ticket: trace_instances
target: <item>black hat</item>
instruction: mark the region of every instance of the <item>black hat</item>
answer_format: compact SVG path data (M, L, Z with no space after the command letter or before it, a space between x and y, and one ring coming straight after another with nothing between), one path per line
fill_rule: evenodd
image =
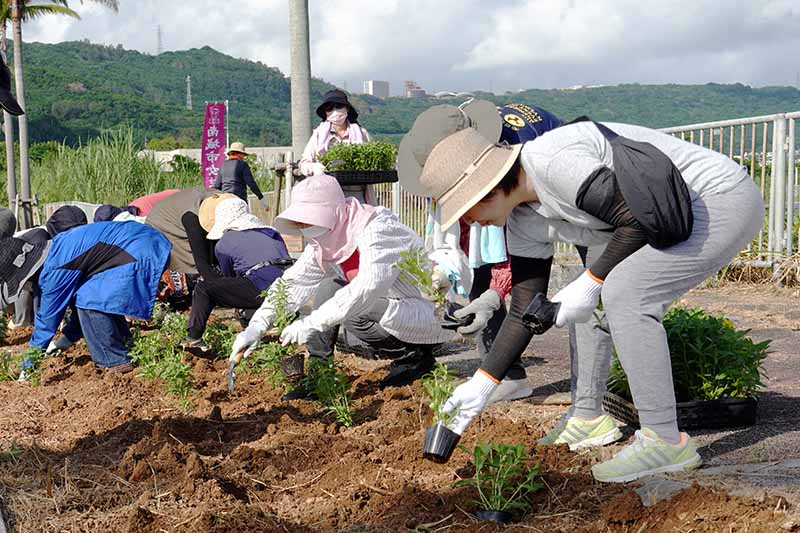
M139 210L136 206L127 206L119 207L108 204L104 204L97 208L94 214L94 222L98 222L113 221L119 215L126 212L134 216L138 216Z
M46 260L51 241L34 244L26 242L21 239L11 237L0 240L0 310L5 308L9 305L15 303L25 283L36 274Z
M53 237L60 233L68 230L74 227L87 224L88 222L86 215L78 206L67 205L59 208L51 215L46 224L47 232Z
M0 56L0 106L9 113L16 116L24 114L24 112L11 92L11 78L9 69L4 60Z
M357 123L358 113L354 107L349 102L347 95L342 90L335 89L327 92L324 97L324 100L316 110L316 113L324 122L327 118L324 109L327 104L335 104L348 106L348 121L351 123Z
M12 237L16 229L17 221L12 211L4 207L0 207L0 238Z

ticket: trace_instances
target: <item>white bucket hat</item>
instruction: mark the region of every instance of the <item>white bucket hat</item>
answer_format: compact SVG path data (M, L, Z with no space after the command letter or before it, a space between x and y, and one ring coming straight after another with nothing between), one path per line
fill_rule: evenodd
M250 212L246 203L238 197L226 199L218 203L215 209L215 218L214 225L207 235L208 240L220 240L226 231L242 231L252 229L260 229L270 227Z

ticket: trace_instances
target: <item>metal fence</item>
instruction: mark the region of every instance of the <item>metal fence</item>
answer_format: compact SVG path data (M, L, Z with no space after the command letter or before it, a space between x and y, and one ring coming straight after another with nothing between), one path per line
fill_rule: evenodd
M684 140L697 144L726 155L741 163L745 167L760 189L767 211L763 228L747 249L751 258L763 261L773 261L796 252L798 242L794 236L795 226L800 226L795 219L799 189L796 152L797 136L797 120L800 116L800 111L666 128L662 130Z

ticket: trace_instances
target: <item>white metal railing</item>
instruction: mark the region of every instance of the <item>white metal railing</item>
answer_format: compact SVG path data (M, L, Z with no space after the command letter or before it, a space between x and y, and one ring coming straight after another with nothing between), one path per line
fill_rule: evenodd
M696 124L667 128L661 130L682 139L724 154L743 164L760 189L767 211L764 227L747 250L755 259L771 261L795 253L797 242L794 237L796 197L800 189L797 182L796 139L797 120L800 116L800 111Z

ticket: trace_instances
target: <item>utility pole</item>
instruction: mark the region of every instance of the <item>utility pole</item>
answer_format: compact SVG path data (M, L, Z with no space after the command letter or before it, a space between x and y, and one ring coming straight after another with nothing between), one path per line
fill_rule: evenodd
M187 87L186 92L187 90L186 99L186 108L191 111L193 107L192 104L191 80L191 76L187 75L186 80Z
M20 171L22 206L22 215L19 221L21 229L28 229L33 225L30 173L28 150L28 137L27 114L19 115ZM12 22L14 42L14 65L17 102L23 110L26 110L24 92L21 17L21 11L20 0L12 0Z
M311 134L310 75L311 77L310 60L308 0L289 0L290 51L291 61L291 112L293 159L298 160Z
M157 55L159 55L163 53L163 41L162 30L160 24L157 27Z

